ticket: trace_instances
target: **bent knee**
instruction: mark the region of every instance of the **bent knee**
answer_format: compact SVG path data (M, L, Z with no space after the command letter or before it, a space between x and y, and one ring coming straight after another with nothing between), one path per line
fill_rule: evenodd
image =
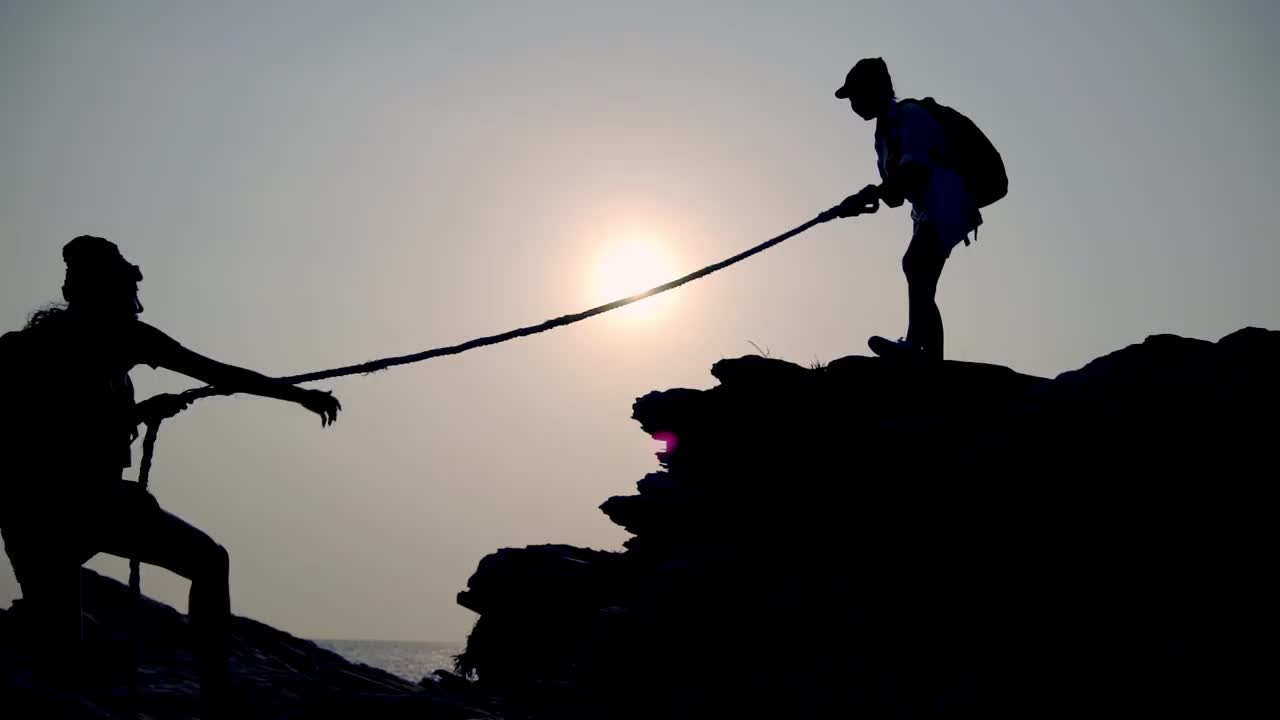
M918 272L919 264L918 258L909 250L903 256L901 262L901 270L908 280L912 279Z
M223 546L215 542L211 541L203 553L204 557L203 565L206 573L213 576L220 577L226 577L229 573L229 553Z
M931 274L930 263L921 250L913 248L908 250L902 259L901 266L908 283L915 284L928 280Z

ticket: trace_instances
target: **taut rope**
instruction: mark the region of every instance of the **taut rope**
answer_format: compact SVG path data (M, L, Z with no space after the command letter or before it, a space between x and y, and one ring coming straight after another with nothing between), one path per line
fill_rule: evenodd
M364 363L280 378L281 383L299 384L359 374L368 374L403 365L416 363L439 357L459 354L470 350L540 333L582 321L668 291L731 266L774 246L817 225L838 217L838 208L831 208L805 223L732 257L648 290L581 312L547 320L539 324L515 329L496 335L478 338L460 344L432 349L408 355L388 357L369 361ZM139 483L147 490L156 441L161 421L148 423L143 443L143 453L139 470ZM218 395L227 395L233 392L208 386L185 391L182 395L191 400ZM130 562L130 587L135 594L140 594L140 567L137 559Z

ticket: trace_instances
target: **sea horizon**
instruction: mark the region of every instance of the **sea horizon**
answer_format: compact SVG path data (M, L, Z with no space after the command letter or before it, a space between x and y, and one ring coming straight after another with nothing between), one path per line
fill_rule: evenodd
M391 673L412 682L417 682L441 669L452 671L454 657L465 648L465 641L407 641L323 638L311 640L319 646L337 653L352 662L365 664Z

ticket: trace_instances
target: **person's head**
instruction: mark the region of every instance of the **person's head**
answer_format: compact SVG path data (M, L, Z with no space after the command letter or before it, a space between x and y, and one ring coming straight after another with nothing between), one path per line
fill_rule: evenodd
M61 292L70 310L82 315L108 321L135 319L144 310L138 298L138 284L142 279L141 269L124 258L115 244L103 238L85 235L76 237L61 249L67 272Z
M860 59L847 74L844 84L836 90L835 97L839 99L847 99L852 110L865 120L877 119L885 110L894 96L892 81L883 58Z

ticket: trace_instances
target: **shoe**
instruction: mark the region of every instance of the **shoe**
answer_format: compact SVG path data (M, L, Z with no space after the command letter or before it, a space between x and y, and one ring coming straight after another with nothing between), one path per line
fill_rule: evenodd
M868 342L868 346L877 356L892 359L920 357L921 353L920 349L910 344L903 338L895 341L879 336L872 336Z

